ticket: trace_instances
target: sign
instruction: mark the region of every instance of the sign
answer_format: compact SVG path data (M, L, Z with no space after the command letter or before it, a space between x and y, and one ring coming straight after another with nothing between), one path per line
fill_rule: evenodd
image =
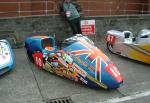
M86 35L95 34L95 20L81 20L81 30L83 35Z

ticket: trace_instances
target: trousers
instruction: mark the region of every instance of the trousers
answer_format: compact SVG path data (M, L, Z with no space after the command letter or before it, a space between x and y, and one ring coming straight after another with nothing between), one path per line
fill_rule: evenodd
M80 18L76 18L72 20L69 20L69 23L73 32L74 36L76 34L81 34L81 29L80 22Z

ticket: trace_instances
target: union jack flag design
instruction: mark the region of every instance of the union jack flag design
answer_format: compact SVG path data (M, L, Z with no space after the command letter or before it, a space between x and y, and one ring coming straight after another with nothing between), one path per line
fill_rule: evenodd
M105 64L106 67L107 65L107 61L109 61L109 60L106 55L101 52L103 51L100 51L97 47L93 46L88 43L84 41L80 41L81 45L84 46L84 49L80 50L82 49L79 50L79 49L71 51L72 54L76 56L88 55L84 58L86 60L84 61L90 60L92 64L93 63L94 63L95 71L95 79L96 79L101 82L101 74L102 68L105 66L101 64Z

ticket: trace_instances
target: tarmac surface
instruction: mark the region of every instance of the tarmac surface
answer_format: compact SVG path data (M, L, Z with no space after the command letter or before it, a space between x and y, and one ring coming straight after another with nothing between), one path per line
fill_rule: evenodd
M105 47L104 43L99 43L100 46L105 53L116 65L117 66L124 77L124 82L123 86L118 89L114 90L112 90L96 89L87 87L84 85L79 84L72 81L47 72L48 71L38 69L35 65L31 63L28 59L24 48L18 49L13 49L15 58L15 62L14 69L11 71L1 76L0 77L0 103L103 103L101 102L108 103L149 103L150 99L150 65L149 65L132 60L113 54L109 53Z

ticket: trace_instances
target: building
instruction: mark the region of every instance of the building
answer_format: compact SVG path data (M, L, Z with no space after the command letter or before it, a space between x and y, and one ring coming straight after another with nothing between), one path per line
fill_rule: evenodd
M131 15L138 14L149 14L150 12L150 0L77 0L77 1L81 6L83 9L83 15L88 16L96 16L113 15ZM0 0L0 17L13 17L24 16L43 15L58 15L58 2L61 0Z

